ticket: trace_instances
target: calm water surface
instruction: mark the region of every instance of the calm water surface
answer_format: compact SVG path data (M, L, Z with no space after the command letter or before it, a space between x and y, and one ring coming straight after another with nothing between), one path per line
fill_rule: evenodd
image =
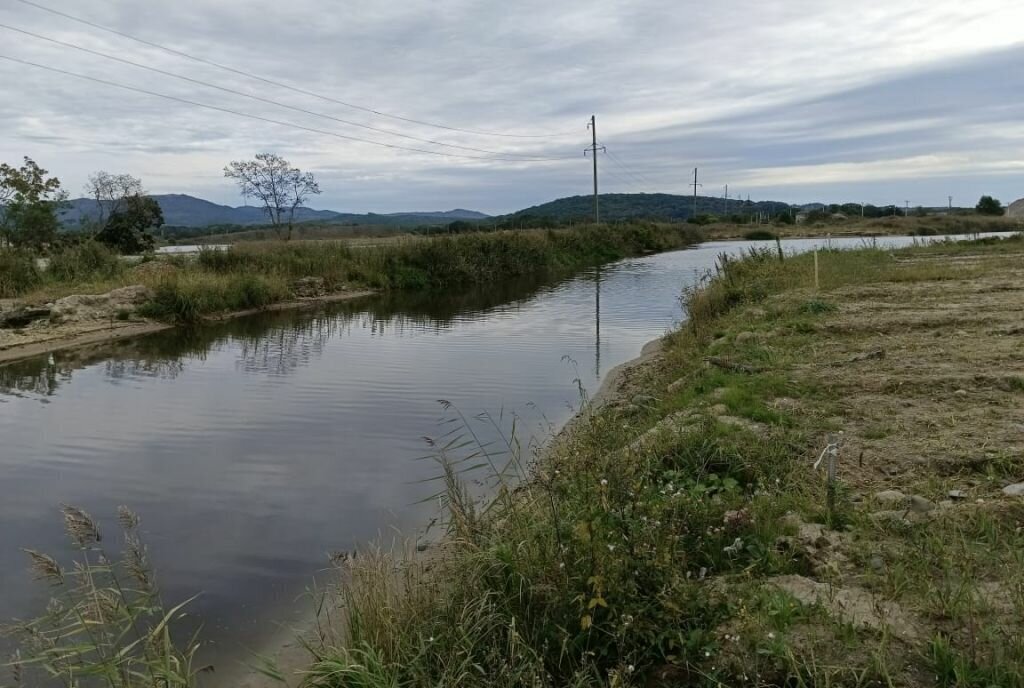
M448 399L469 417L485 411L521 416L520 435L540 438L569 418L579 398L575 379L593 393L608 369L638 355L643 344L663 334L682 318L679 293L713 265L716 256L766 242L728 242L624 261L556 283L522 283L446 296L399 295L335 305L318 311L267 314L193 332L171 331L111 347L64 352L0 368L0 620L27 615L45 603L45 589L31 581L21 547L67 556L57 505L67 503L84 507L112 532L119 503L137 510L167 600L203 593L191 609L203 620L207 637L222 646L221 660L274 628L267 619L286 620L300 606L294 600L326 562L327 551L352 549L397 527L413 534L436 510L422 501L433 489L419 481L437 475L435 464L419 459L428 451L422 437L442 435L446 413L436 400ZM787 251L804 250L821 241L785 241ZM891 237L880 244L903 245L911 240ZM858 245L860 240L832 240L832 245Z

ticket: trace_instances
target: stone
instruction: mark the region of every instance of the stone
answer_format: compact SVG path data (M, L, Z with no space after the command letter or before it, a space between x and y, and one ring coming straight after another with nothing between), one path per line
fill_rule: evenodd
M917 495L911 495L909 506L910 510L919 513L926 513L935 509L936 507L934 503L923 496Z
M1024 496L1024 482L1013 484L1004 487L1002 491L1005 495L1013 497L1019 497Z
M966 499L968 495L964 490L958 489L953 489L948 492L947 495L951 500L961 500Z
M779 524L788 531L798 531L799 529L804 523L801 517L796 512L788 512L779 519Z
M910 523L912 519L911 516L917 514L903 510L883 510L869 514L871 520L880 525L904 525Z
M957 397L961 397L961 398L965 397L969 394L966 390L962 389L957 389L954 393Z
M657 399L653 396L641 394L637 394L631 400L634 405L643 407L644 406L650 406L656 403Z
M0 328L9 329L22 328L37 320L50 317L52 312L50 308L22 307L9 312L0 314Z
M876 493L874 496L874 500L878 503L884 506L897 506L906 502L907 496L903 493L897 490L887 490Z
M715 416L726 415L728 412L728 407L723 404L719 403L712 406L709 410L711 414Z
M755 434L760 434L764 432L765 428L762 424L746 419L729 415L716 415L715 420L721 424L748 431Z
M748 331L744 331L737 334L734 341L738 344L746 344L753 341L757 339L757 335L752 332Z
M669 384L667 388L668 393L673 394L677 393L681 391L686 387L687 383L686 378L681 378Z
M898 475L902 471L901 467L894 464L890 464L882 468L882 471L886 474L892 476Z
M883 572L885 569L885 562L883 558L878 555L873 555L868 562L871 569L876 572Z
M326 289L324 279L320 277L305 277L295 280L292 285L292 290L295 296L301 298L314 298L322 295L326 293Z

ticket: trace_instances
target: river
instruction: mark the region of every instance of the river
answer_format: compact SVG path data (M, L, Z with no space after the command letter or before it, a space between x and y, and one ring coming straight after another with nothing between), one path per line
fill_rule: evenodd
M167 601L202 594L191 606L221 661L234 661L262 641L303 608L296 600L334 550L351 550L400 530L414 537L438 507L427 499L437 486L423 481L439 474L423 438L443 436L454 413L437 402L447 399L469 419L487 411L506 429L515 417L520 441L541 440L566 421L579 403L578 384L593 393L607 370L638 355L642 346L682 321L679 293L715 264L716 255L772 242L722 242L619 262L556 282L525 282L447 295L387 295L305 311L268 313L194 331L173 330L108 347L63 352L0 367L0 621L29 614L46 604L46 587L31 579L21 547L33 547L65 559L70 555L60 524L61 502L86 508L112 535L120 503L136 510ZM805 250L824 241L788 240L786 251ZM861 239L832 240L832 246L860 246ZM879 245L903 245L912 238L884 238Z

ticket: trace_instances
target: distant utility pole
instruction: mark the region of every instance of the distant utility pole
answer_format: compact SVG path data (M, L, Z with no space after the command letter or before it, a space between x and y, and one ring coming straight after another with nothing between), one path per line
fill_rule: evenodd
M953 196L951 195L949 196L948 197L948 207L950 214L952 211L952 204Z
M863 203L861 203L861 216L863 219L865 212L865 204Z
M698 168L695 167L694 172L694 182L690 185L694 187L693 198L693 208L692 217L696 218L697 214L697 195L698 187L702 187L702 184L698 184L697 180Z
M724 216L728 216L729 193L728 192L728 184L726 184L724 188L724 193L725 205Z
M591 152L593 160L594 215L594 223L598 225L600 221L599 210L598 179L598 171L597 152L605 150L603 146L599 148L597 143L596 132L596 116L592 115L591 119L588 125L592 132L592 146L585 150L585 156L587 151Z
M905 200L905 216L906 218L909 214L909 200Z

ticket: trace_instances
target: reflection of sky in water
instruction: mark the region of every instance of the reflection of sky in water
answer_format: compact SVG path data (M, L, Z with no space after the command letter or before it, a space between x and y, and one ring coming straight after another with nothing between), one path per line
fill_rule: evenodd
M386 533L392 523L411 532L435 507L417 503L435 488L416 482L438 474L433 462L417 459L427 451L422 437L442 434L440 398L451 401L469 417L484 411L520 416L523 441L565 421L578 401L575 378L593 393L606 370L637 355L643 344L667 331L682 316L677 297L724 251L737 251L746 244L728 243L626 261L552 285L521 284L451 296L392 296L339 305L318 313L274 313L189 333L164 333L96 352L68 351L0 369L0 477L0 618L26 614L41 602L39 586L31 586L19 547L34 547L56 553L64 552L57 507L62 502L83 506L110 527L119 503L137 509L169 600L204 592L193 609L205 616L208 634L216 639L253 639L269 627L260 613L281 617L333 549L347 549ZM786 242L789 249L808 248L811 242Z

